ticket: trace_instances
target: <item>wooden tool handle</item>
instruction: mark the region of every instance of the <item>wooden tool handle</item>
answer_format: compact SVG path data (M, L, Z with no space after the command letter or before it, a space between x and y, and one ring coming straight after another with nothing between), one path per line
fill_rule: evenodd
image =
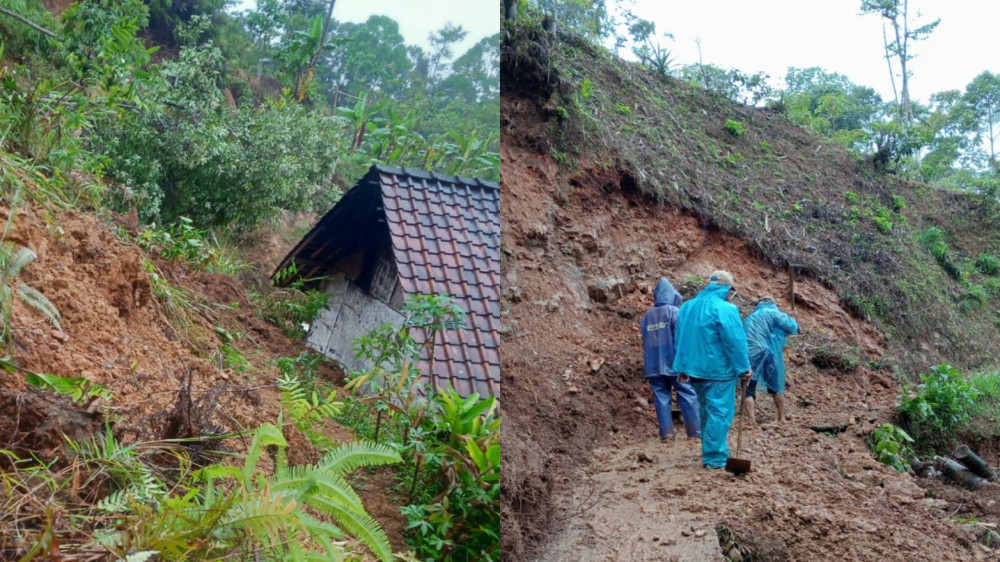
M738 438L736 458L741 458L742 433L743 431L744 407L747 382L741 378L741 389L739 413Z

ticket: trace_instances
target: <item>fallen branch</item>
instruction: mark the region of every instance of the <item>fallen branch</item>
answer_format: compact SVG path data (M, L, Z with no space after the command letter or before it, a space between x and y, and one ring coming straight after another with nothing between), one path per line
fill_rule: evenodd
M0 8L0 13L7 15L16 19L36 30L44 34L54 38L58 36L53 32L36 24L23 16L5 8Z

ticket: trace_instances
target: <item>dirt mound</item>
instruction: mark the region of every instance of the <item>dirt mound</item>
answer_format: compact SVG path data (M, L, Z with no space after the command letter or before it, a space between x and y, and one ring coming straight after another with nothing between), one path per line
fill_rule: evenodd
M26 267L17 279L45 295L61 313L60 331L36 310L15 298L12 317L14 363L21 369L65 377L83 377L113 391L106 418L100 404L77 406L65 397L43 395L27 387L20 373L6 374L0 386L0 447L25 457L32 452L44 461L64 456L63 435L80 442L103 430L105 420L111 420L115 436L127 443L143 440L211 435L252 429L264 422L275 423L280 410L279 393L272 383L277 373L270 360L280 356L293 357L305 351L304 345L285 336L280 329L255 316L245 289L236 280L225 275L193 272L153 256L148 259L139 248L119 239L109 226L89 215L74 211L53 213L37 207L20 207L6 240L34 251L38 258ZM313 463L320 457L307 438L293 427L285 427L291 464ZM403 517L397 511L379 508L376 516L383 521L396 548L402 548ZM239 452L250 445L245 439L235 438L190 446L196 462L207 449L218 448ZM382 479L362 493L370 503L391 505L391 492ZM228 335L247 362L239 368L225 364L222 333ZM354 433L328 420L323 431L338 441L351 441ZM319 375L334 381L339 373L325 365ZM174 288L158 298L153 282ZM7 211L2 209L0 221L6 221ZM155 266L155 278L147 271Z

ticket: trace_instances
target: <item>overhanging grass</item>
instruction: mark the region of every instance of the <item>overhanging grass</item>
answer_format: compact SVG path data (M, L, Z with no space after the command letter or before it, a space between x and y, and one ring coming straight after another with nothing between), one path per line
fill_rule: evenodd
M987 439L1000 437L1000 367L971 375L970 380L975 388L979 391L979 395L970 409L970 418L968 424L968 431L979 437Z

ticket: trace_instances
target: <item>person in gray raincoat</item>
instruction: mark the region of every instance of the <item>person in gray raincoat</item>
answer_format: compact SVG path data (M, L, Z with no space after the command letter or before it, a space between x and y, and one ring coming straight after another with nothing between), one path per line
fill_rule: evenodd
M755 424L754 412L756 388L761 380L765 383L768 393L772 395L777 412L777 421L782 424L786 419L784 396L786 372L783 357L783 350L787 336L798 333L798 325L792 317L780 310L772 298L764 297L758 301L754 310L744 321L749 356L753 376L747 387L744 404L751 427Z

